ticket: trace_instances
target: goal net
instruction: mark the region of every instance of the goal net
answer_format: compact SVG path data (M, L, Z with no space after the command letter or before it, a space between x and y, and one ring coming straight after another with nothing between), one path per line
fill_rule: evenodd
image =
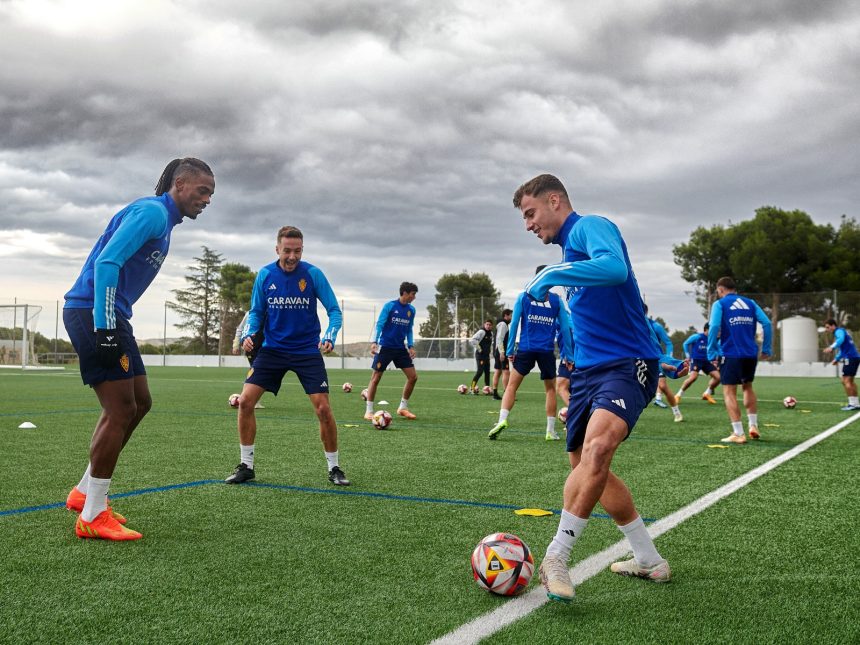
M0 305L0 365L24 367L34 366L38 363L34 345L35 341L38 319L42 309L41 305L21 304Z

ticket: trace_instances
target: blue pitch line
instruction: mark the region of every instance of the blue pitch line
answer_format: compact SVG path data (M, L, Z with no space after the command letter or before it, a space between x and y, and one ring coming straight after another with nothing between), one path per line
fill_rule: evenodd
M244 486L301 492L335 495L355 496L400 501L457 505L506 510L517 510L524 507L520 505L500 504L451 499L408 496L362 491L335 489L323 489L290 485L253 482L245 482ZM117 499L167 491L195 487L212 484L223 484L223 480L199 480L193 482L141 489L110 495L110 499ZM65 507L65 502L0 511L0 517ZM610 519L609 515L597 513L593 513L591 517L603 519ZM556 509L546 509L558 516L561 511ZM653 518L643 518L644 522L649 523L657 521Z

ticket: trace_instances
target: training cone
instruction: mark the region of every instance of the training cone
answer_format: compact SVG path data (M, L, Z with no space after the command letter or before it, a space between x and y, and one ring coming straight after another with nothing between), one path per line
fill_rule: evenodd
M35 429L37 426L31 422L27 421L25 421L18 426L19 429Z

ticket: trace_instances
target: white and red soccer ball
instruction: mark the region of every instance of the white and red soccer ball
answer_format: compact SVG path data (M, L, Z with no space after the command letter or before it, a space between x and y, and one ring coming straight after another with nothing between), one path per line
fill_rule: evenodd
M464 384L460 384L457 389L457 391L461 394L465 394L469 391L469 387L468 386Z
M519 594L528 586L534 571L534 560L528 545L516 535L505 533L495 533L487 536L478 543L471 556L471 565L474 578L480 587L494 594L504 596L513 596Z
M392 421L392 415L388 411L384 410L378 410L373 414L372 421L373 426L378 429L381 430L385 429L389 427Z
M346 383L343 383L342 388L345 393L350 393L352 390L352 384L348 382L344 382Z
M235 408L239 408L239 402L240 394L235 393L228 396L228 403L230 407Z
M568 407L564 407L559 410L558 414L558 418L562 423L566 423L568 412Z
M368 399L368 392L367 388L366 388L361 391L360 396L363 401L367 401Z
M492 394L492 390L490 386L486 385L482 388L482 391L484 395L488 395Z
M796 407L797 403L797 399L792 396L786 396L783 400L784 407L788 409L792 409Z

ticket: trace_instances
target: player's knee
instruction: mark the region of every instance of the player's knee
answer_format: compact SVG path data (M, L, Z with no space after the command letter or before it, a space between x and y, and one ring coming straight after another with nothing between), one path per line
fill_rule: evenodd
M136 417L138 409L137 403L134 400L130 399L114 403L110 407L105 409L105 413L110 420L115 424L124 427L129 425Z
M146 395L146 396L136 398L136 416L141 418L147 414L151 410L153 402L151 396Z

